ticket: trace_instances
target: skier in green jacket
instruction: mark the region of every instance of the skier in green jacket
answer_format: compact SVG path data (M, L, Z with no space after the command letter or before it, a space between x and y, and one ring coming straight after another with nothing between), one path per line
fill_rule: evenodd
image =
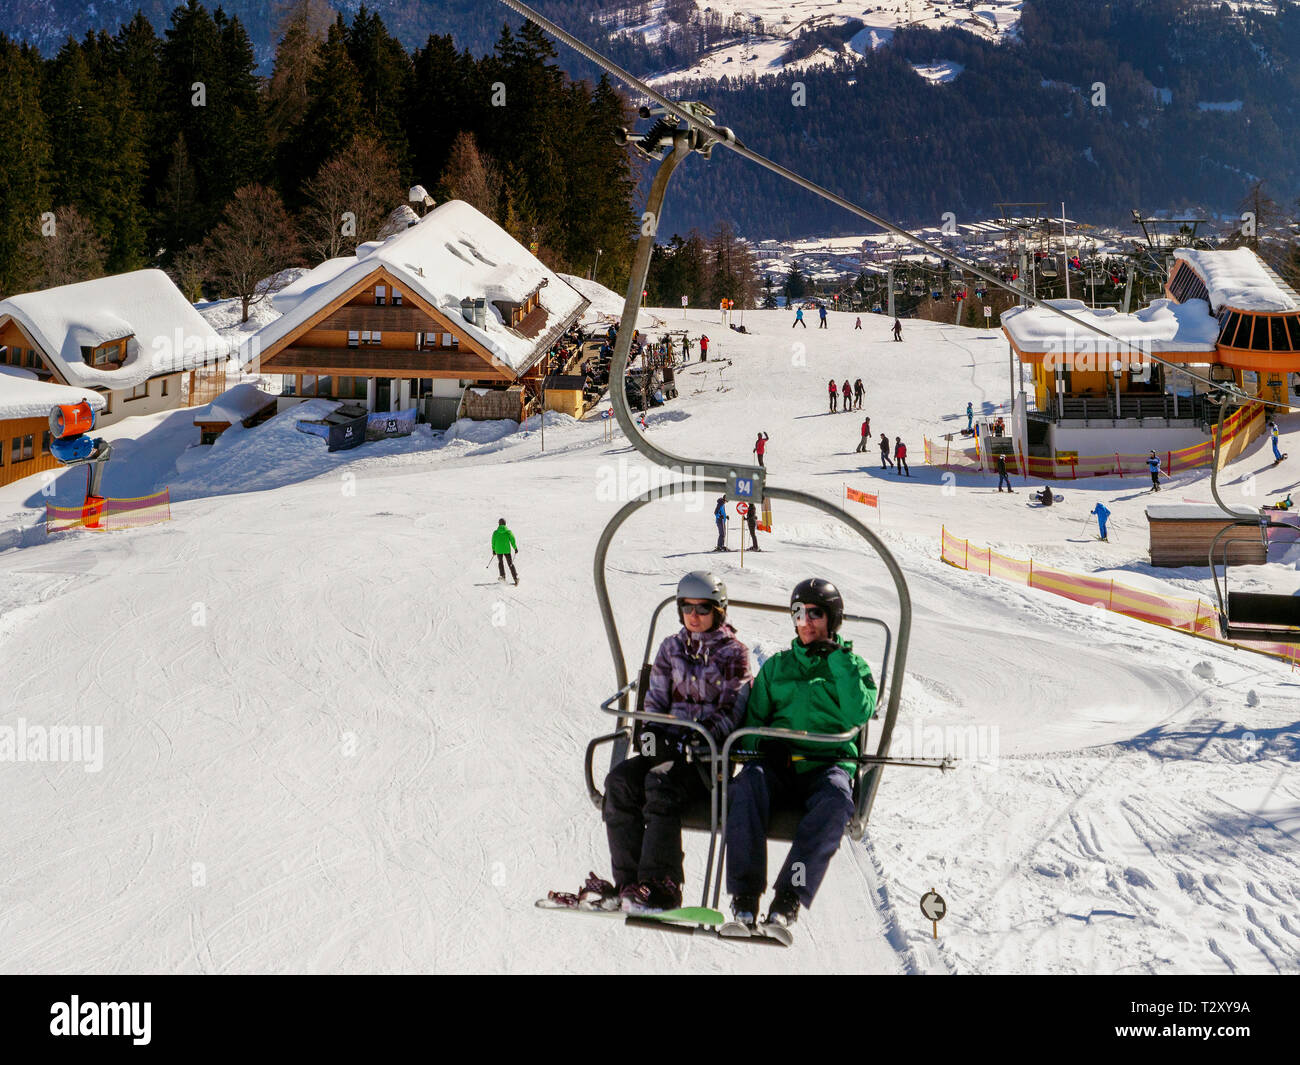
M512 552L518 552L517 544L513 534L506 525L506 519L500 517L497 528L493 532L491 542L493 553L498 563L500 581L505 582L505 566L508 565L516 586L520 582L512 558Z
M800 905L810 906L854 808L853 785L858 749L852 739L836 745L747 737L741 744L762 754L731 782L727 823L727 880L735 923L755 930L759 899L766 885L767 831L773 802L794 802L803 810L790 851L774 885L775 894L762 930L788 943ZM828 580L813 578L801 582L792 592L791 605L797 636L789 649L767 658L752 686L744 727L769 727L824 734L844 732L864 724L874 713L878 692L869 666L838 633L845 608L838 589Z

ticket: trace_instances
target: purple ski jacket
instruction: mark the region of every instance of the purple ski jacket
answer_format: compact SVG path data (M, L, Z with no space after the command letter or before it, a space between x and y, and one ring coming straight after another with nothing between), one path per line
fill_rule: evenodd
M736 630L726 622L707 632L693 635L685 627L662 641L652 668L644 710L698 722L707 728L719 744L737 727L744 716L752 675L750 668L748 647L736 637ZM699 738L695 730L682 730L686 742Z

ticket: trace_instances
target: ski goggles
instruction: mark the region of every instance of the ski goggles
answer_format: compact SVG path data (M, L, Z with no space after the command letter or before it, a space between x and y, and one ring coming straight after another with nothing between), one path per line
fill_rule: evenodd
M827 616L823 607L796 603L791 606L791 614L796 624L801 624L806 620L820 620Z
M709 615L715 608L714 603L681 603L679 605L683 615L692 614L703 616Z

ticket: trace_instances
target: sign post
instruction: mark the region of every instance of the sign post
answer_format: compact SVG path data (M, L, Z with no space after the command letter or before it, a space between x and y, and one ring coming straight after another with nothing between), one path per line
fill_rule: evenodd
M744 560L744 545L746 528L743 520L748 513L750 506L747 502L741 501L736 504L736 512L742 520L739 530L740 542L740 564L743 568Z
M920 905L924 917L932 923L933 938L937 939L937 924L946 914L946 902L933 888L922 897Z

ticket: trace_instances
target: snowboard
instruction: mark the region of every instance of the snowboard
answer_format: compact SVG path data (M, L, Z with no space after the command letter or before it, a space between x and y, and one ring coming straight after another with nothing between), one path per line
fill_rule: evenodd
M1025 504L1030 507L1042 507L1045 505L1036 499ZM1054 494L1053 498L1054 504L1063 502L1064 498L1061 494Z
M536 908L589 914L608 917L675 924L706 925L714 926L723 924L725 918L721 912L707 907L684 907L658 912L627 913L619 909L607 910L593 903L570 904L547 898L535 901Z

